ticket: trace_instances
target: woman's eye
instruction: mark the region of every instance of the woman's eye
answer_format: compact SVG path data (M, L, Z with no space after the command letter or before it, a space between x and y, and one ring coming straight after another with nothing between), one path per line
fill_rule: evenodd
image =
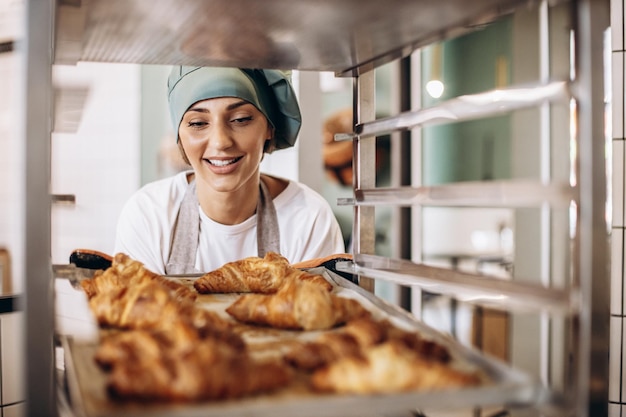
M248 123L249 122L253 120L253 117L251 116L248 116L244 117L239 117L232 119L232 122L238 124Z
M195 128L202 127L208 124L206 123L208 122L200 121L189 121L188 123L188 127Z

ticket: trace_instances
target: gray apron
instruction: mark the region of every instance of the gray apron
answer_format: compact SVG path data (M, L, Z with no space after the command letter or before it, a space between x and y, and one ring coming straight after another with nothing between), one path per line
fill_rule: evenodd
M196 271L195 266L196 255L199 242L200 220L199 205L196 193L195 180L191 180L188 186L177 217L173 232L173 238L168 261L165 267L166 275L198 273L208 271ZM267 252L271 251L279 253L280 246L278 221L276 211L270 194L264 183L260 180L260 193L256 211L257 219L257 244L259 257L264 257Z

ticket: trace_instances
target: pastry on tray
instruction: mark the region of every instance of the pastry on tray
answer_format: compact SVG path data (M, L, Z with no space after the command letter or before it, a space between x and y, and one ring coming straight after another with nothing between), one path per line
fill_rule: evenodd
M418 333L402 330L386 320L378 320L369 315L350 320L344 325L330 332L323 333L313 340L305 341L294 344L290 350L285 354L285 360L295 368L310 371L326 366L342 358L351 356L363 358L366 350L377 345L394 340L419 353L429 360L445 363L449 363L451 359L450 353L446 347L432 340L422 337Z
M145 329L167 331L185 326L193 328L195 332L205 335L209 334L218 335L229 333L233 325L215 312L207 310L195 303L197 294L191 289L178 282L169 280L150 271L139 262L132 260L124 254L117 254L113 259L111 267L90 279L81 281L81 285L87 294L90 308L101 327L121 329Z
M132 259L127 254L119 253L113 257L111 267L104 270L98 270L91 279L86 279L81 281L81 286L89 299L100 293L108 293L113 290L118 290L153 281L157 282L173 293L176 298L195 300L198 294L186 286L157 274L144 267L142 263Z
M344 323L353 318L370 314L359 302L353 299L340 297L331 293L324 287L308 280L288 280L275 294L244 294L225 310L236 320L246 323L267 326L284 329L305 330L325 330Z
M282 361L258 361L251 356L243 339L232 330L232 323L195 303L195 297L190 297L180 288L188 288L181 284L156 275L137 262L119 253L114 259L111 267L81 285L89 296L89 304L101 327L115 330L102 337L93 360L106 372L107 390L113 398L128 400L187 401L233 398L274 389L286 385L292 377L292 370Z
M154 332L139 330L133 330L104 339L96 354L96 361L108 372L106 386L108 393L114 398L120 400L148 400L162 402L189 402L236 398L277 389L286 386L292 379L293 373L283 362L275 360L256 360L244 349L237 348L220 338L208 337L196 339L192 347L180 342L179 338L168 338Z
M230 263L196 281L193 289L188 281L163 277L148 270L140 263L120 253L113 258L111 267L82 282L90 307L103 331L93 359L103 372L106 389L111 399L159 402L192 402L221 400L247 396L305 385L311 393L321 392L365 394L473 386L484 381L476 372L458 369L446 347L413 331L407 331L366 308L359 300L341 292L322 276L294 268L279 254L269 253L263 258L253 257ZM210 303L223 301L222 297L197 298L199 289L208 292L242 292L218 311ZM242 322L256 327L242 326L236 322ZM271 342L254 344L257 339Z
M456 369L449 364L430 358L411 348L398 339L393 339L367 348L357 355L345 356L315 371L311 378L312 386L317 390L344 393L367 394L433 390L447 388L457 388L475 386L481 383L481 378L477 372Z
M294 279L311 281L325 287L328 291L332 290L332 285L321 276L305 272L291 266L286 258L276 252L269 252L263 257L248 257L240 260L227 263L221 267L202 276L193 283L195 288L200 294L217 293L260 293L264 294L275 293L286 282Z

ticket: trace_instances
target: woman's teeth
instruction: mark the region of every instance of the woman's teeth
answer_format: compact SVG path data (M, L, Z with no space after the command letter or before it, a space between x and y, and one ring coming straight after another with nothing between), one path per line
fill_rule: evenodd
M234 159L226 160L210 160L209 158L208 162L212 165L220 167L224 166L229 165L238 161L241 158L232 158Z

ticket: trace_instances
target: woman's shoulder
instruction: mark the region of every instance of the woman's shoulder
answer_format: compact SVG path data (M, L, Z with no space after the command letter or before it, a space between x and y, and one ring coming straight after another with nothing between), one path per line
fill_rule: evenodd
M281 194L280 194L274 199L275 205L280 206L286 205L302 207L306 207L310 210L313 209L330 209L329 205L322 195L307 185L297 181L289 180L287 186Z

